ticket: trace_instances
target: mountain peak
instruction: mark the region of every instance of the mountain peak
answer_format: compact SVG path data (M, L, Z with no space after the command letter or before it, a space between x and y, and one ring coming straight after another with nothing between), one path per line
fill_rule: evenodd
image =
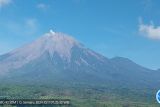
M79 42L72 37L66 34L58 32L54 32L53 30L50 30L50 32L45 34L40 38L36 40L33 44L35 45L36 44L39 46L43 47L44 52L45 51L48 51L50 55L52 55L56 52L57 53L62 57L65 57L70 58L70 53L71 55L70 51L72 47L76 46L80 47L81 46Z
M16 67L16 68L21 66L33 60L38 58L47 53L48 54L49 54L51 58L55 55L53 54L58 54L63 60L70 61L71 56L72 52L73 51L71 51L73 47L77 47L81 48L82 47L80 43L70 36L67 35L63 33L55 32L52 30L50 30L50 31L31 43L23 46L8 53L9 55L10 56L6 58L5 62L8 62L8 65L13 65L13 64L9 62L12 60L17 60L14 63Z
M78 44L79 44L77 40L76 40L72 37L66 34L59 32L54 32L53 30L49 30L51 31L45 34L37 40L40 41L52 43L57 43L61 42L59 43L63 44L63 42L67 42L69 44L73 44L71 45Z

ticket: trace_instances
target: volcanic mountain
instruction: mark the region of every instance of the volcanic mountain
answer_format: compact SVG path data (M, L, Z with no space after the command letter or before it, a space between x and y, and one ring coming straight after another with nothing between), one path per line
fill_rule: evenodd
M157 75L156 71L148 69L137 64L127 58L117 57L110 59L103 56L86 47L73 38L65 34L51 31L50 32L43 35L43 36L29 44L23 46L10 52L0 56L0 80L4 82L10 83L27 84L75 84L96 85L104 85L116 87L122 86L127 87L135 87L139 88L144 87L156 88L160 80Z

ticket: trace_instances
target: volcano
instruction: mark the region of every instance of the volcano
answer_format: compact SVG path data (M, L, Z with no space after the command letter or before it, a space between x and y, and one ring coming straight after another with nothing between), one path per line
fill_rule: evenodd
M113 87L117 87L121 86L133 88L134 87L140 88L145 87L154 88L158 86L160 79L158 78L157 71L152 70L141 66L130 60L126 58L121 57L117 57L110 59L92 50L87 48L76 40L70 36L63 33L58 32L54 32L51 30L50 32L45 34L38 39L29 44L23 46L10 52L0 56L0 80L6 83L27 84L70 84L70 85L74 84L97 85L105 85Z

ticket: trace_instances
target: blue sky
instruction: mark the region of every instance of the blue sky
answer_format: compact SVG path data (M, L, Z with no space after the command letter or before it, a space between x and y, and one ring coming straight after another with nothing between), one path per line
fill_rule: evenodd
M156 69L160 68L160 13L159 0L0 0L0 54L3 54L34 40L50 30L53 29L54 31L66 33L72 36L81 42L87 47L92 49L100 53L109 58L113 57L118 56L126 57L134 61L139 64L149 68Z

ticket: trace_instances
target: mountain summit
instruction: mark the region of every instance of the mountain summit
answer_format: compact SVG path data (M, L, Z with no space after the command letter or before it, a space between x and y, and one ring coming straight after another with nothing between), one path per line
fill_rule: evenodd
M82 62L89 65L89 62L85 60L88 56L91 57L96 57L92 59L92 60L96 58L102 60L104 57L86 48L72 37L65 34L64 33L54 32L51 29L50 32L45 34L38 39L29 44L26 45L20 48L14 50L4 55L0 56L0 74L3 73L14 70L18 69L29 63L34 61L35 60L40 59L43 57L41 56L46 56L46 59L49 58L49 60L54 60L51 62L55 62L56 63L60 61L64 63L63 64L67 62L73 63L80 65ZM81 58L85 56L87 57L85 58ZM72 62L71 61L72 59Z
M40 56L45 52L48 52L50 56L53 56L54 53L56 53L60 55L62 57L68 58L68 60L71 56L71 48L74 46L81 47L79 43L73 38L65 34L61 33L54 32L51 30L50 32L45 34L41 37L35 41L30 44L23 47L15 50L10 53L11 54L15 54L16 52L16 56L20 56L24 57L28 60L32 60Z
M6 54L1 56L0 61L0 68L1 68L0 72L5 71L10 69L10 67L14 69L19 68L28 63L38 58L39 58L46 53L48 53L49 56L52 57L55 55L53 54L57 54L62 58L69 61L71 57L71 49L76 46L77 47L82 47L75 39L67 35L62 33L54 32L51 29L50 32L43 35L43 36L29 44L26 45L20 48L14 50Z

